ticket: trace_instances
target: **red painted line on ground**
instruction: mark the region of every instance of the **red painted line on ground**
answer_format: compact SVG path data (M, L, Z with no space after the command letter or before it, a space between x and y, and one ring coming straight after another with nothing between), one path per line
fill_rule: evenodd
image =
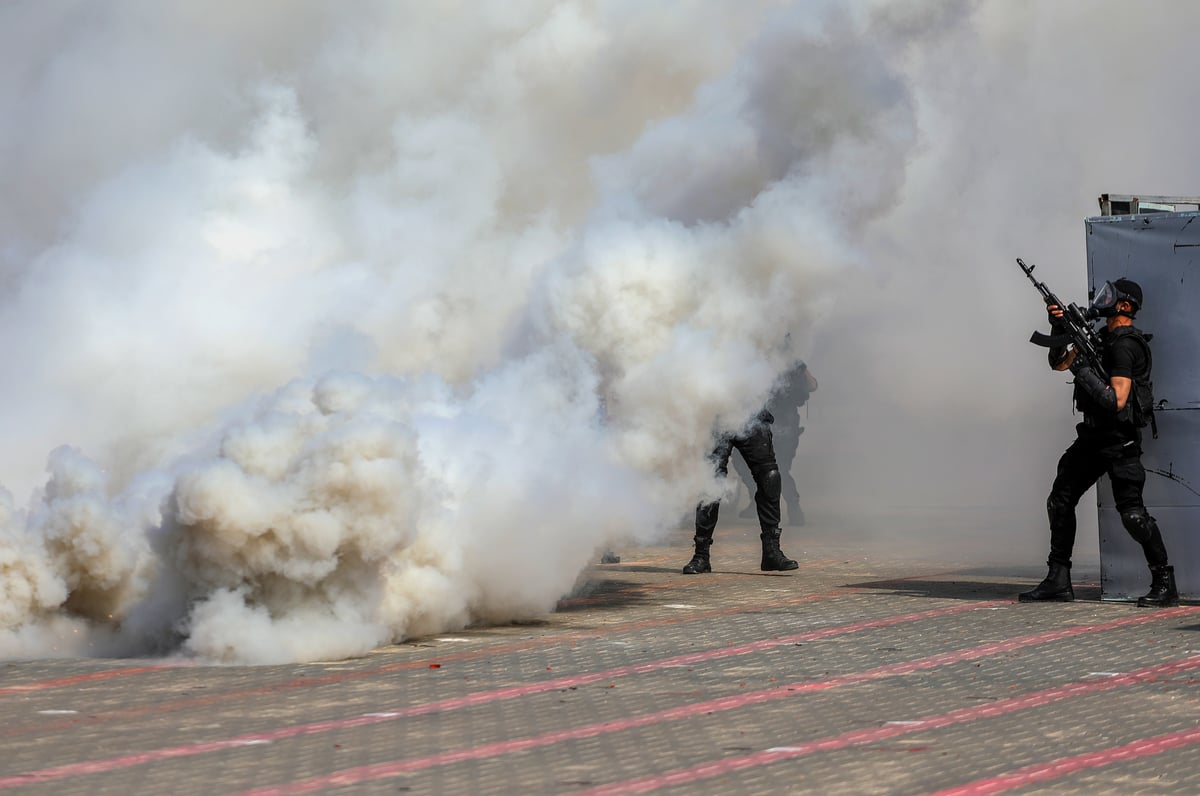
M944 714L919 719L917 724L889 724L881 727L860 729L821 739L720 760L696 766L578 791L570 796L606 796L642 793L666 787L689 784L702 780L810 754L869 744L916 732L922 732L1044 705L1072 697L1100 692L1157 678L1200 667L1200 655L1176 661L1153 666L1105 679L1073 683L983 705L960 709Z
M63 765L0 778L0 789L110 771L158 761L191 756L233 748L272 742L288 738L371 725L567 688L643 673L758 652L796 643L815 640L915 621L983 609L1011 603L1001 601L966 604L854 623L677 656L595 672L552 679L543 682L479 692L395 710L293 726L265 732L247 734L227 739L159 749L136 754ZM1132 623L1127 619L1108 624L1114 626ZM1155 615L1164 618L1169 612L1165 611ZM1134 617L1140 621L1147 621L1149 617Z
M807 693L891 677L973 659L1030 645L1060 639L1064 634L1077 635L1078 627L1062 631L1052 631L945 653L818 681L803 681L786 686L695 703L654 713L579 727L526 738L509 740L422 757L352 768L293 783L243 792L240 796L278 796L316 792L328 788L387 778L419 770L471 760L487 758L567 741L754 705ZM1192 658L1143 670L1132 680L1114 679L1075 686L1093 690L1101 690L1129 682L1200 666L1200 655ZM674 783L660 782L658 776L645 779L651 789ZM1040 703L1025 697L1022 706L1027 707ZM989 706L966 709L970 711L985 711ZM923 721L922 729L931 726L928 719ZM947 716L963 713L958 711Z
M430 662L453 663L594 638L601 638L619 633L705 621L716 617L766 609L793 606L859 593L863 590L855 587L844 588L763 603L745 604L733 607L692 611L667 618L659 617L614 625L600 630L576 631L555 636L517 641L464 652L439 654L434 656L358 670L312 677L302 677L275 684L156 702L150 705L118 709L99 714L76 717L55 722L40 722L0 727L0 738L36 733L41 736L53 731L206 706L243 698L335 684L405 670L426 669ZM25 692L71 685L76 677L56 680L40 681L11 687ZM117 669L80 677L99 679L121 676L130 669ZM156 667L143 667L132 672L139 673ZM180 666L196 665L181 662ZM170 664L159 668L171 669Z
M196 704L208 704L228 698L336 683L400 670L425 668L430 661L452 662L552 645L565 641L599 637L625 631L681 624L767 608L778 608L859 593L865 589L854 587L843 587L835 590L768 602L725 608L701 610L670 618L658 618L617 625L598 631L574 632L551 638L525 640L469 652L445 654L357 671L315 677L299 678L279 684L197 697L198 703L188 699L156 704L144 710L136 708L104 715L139 715L143 712L162 712L177 704L187 707ZM191 661L178 661L170 664L113 669L84 675L25 683L0 689L0 696L13 695L68 686L90 680L107 679L167 669L202 665ZM43 724L0 728L0 737L9 737L29 731L44 733L49 729L60 729L81 725L81 719L54 725Z
M1138 740L1123 745L1050 761L1046 763L1032 765L1004 774L936 792L928 796L987 796L1034 784L1055 780L1067 775L1120 762L1158 754L1192 744L1200 743L1200 726L1189 729Z
M237 698L336 683L396 671L425 668L431 660L446 662L472 660L481 657L553 645L565 641L601 637L619 632L705 621L713 617L761 610L765 607L778 608L868 591L866 587L846 586L834 590L764 603L748 604L725 608L694 611L679 617L651 619L617 625L600 631L575 632L552 638L534 639L491 647L482 650L442 655L351 672L296 679L278 684L158 703L142 708L133 708L51 724L19 725L0 728L0 737L12 737L31 732L43 734L49 731L99 723L108 719L143 715L212 704ZM169 664L115 669L71 677L32 682L0 689L0 697L69 686L90 680L107 679L168 669L201 665L191 661L179 661ZM707 577L687 584L673 583L667 585L687 589L706 585L712 578ZM802 562L802 568L845 559L831 558ZM893 579L895 583L947 574L937 573Z
M181 664L175 665L165 664L160 665L120 668L49 680L35 681L18 685L0 688L0 696L30 693L36 691L47 690L89 682L142 673L154 672L186 666L191 664Z

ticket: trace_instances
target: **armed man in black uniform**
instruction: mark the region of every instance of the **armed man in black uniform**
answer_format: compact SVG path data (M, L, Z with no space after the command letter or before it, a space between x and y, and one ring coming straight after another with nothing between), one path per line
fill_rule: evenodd
M1105 318L1105 327L1099 332L1101 367L1109 376L1107 383L1075 348L1057 347L1049 350L1049 364L1055 371L1069 370L1075 375L1074 398L1084 422L1077 424L1077 437L1061 457L1047 505L1051 535L1047 577L1033 589L1018 596L1021 602L1074 600L1070 576L1071 560L1076 531L1075 508L1083 494L1106 473L1110 478L1115 504L1124 527L1143 549L1151 574L1151 589L1136 602L1141 607L1165 607L1179 604L1173 569L1157 524L1143 503L1145 470L1141 462L1141 429L1150 419L1152 410L1150 337L1132 325L1143 298L1140 286L1128 278L1105 284L1092 304L1088 315ZM1062 331L1064 309L1052 303L1048 308L1053 333Z
M754 500L760 525L762 549L761 571L786 571L798 569L798 563L785 555L780 548L781 522L780 505L782 478L775 454L772 425L775 419L769 408L765 407L737 434L722 434L709 457L714 464L716 473L722 478L727 475L729 461L734 448L739 452L747 465L756 488ZM694 556L683 568L684 575L712 572L709 554L719 514L719 501L699 504L696 511L694 544L695 548Z
M787 508L786 516L788 526L803 526L805 522L804 515L799 503L799 491L791 469L804 428L800 423L799 410L806 405L812 392L817 390L818 382L803 360L797 360L795 364L778 379L765 409L773 416L772 429L773 442L782 478L781 497ZM753 496L755 479L742 457L733 457L734 468ZM753 516L755 505L753 499L739 514L739 518L747 518Z

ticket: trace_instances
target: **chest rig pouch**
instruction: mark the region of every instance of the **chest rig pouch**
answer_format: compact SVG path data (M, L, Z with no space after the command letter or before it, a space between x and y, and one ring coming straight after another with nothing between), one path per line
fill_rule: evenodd
M1127 337L1136 341L1141 348L1146 358L1145 374L1134 374L1133 383L1129 402L1121 414L1136 427L1141 428L1151 426L1153 439L1158 437L1157 427L1154 415L1154 404L1152 374L1153 361L1149 343L1154 335L1146 334L1132 326L1122 326L1111 332L1109 345L1115 344L1117 340Z

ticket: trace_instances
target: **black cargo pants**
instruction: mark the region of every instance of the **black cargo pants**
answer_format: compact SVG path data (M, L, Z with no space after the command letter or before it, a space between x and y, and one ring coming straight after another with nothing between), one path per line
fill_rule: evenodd
M1047 510L1051 533L1049 562L1070 567L1076 532L1076 507L1083 494L1105 474L1109 475L1115 505L1125 528L1142 546L1149 566L1167 565L1167 554L1156 521L1148 513L1143 501L1143 491L1146 475L1141 459L1140 433L1131 429L1095 429L1082 422L1077 426L1078 436L1059 459L1056 477L1047 501Z
M762 531L776 531L780 526L780 506L781 478L774 451L771 425L760 421L751 425L743 435L723 435L709 457L713 463L717 474L723 477L727 475L729 459L734 449L739 451L749 468L757 490L755 496L756 509ZM719 500L697 506L695 527L697 540L711 539L718 520L719 510Z

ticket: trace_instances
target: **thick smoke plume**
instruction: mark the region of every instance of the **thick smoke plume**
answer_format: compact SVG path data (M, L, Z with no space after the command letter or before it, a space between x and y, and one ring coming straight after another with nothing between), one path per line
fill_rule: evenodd
M282 2L15 2L0 8L0 175L0 333L9 344L0 364L0 656L180 653L211 661L278 662L355 655L394 640L551 611L602 548L661 539L701 495L723 494L704 460L715 430L736 428L761 405L776 375L801 356L820 378L796 468L814 534L889 531L911 549L946 541L937 528L1037 560L1044 544L1040 502L1071 422L1065 392L1024 340L1043 314L1011 258L1036 260L1064 294L1083 292L1082 221L1100 192L1197 193L1197 166L1185 156L1198 90L1184 67L1198 13L1181 4L1145 9L1114 3L780 2L633 4L619 0L466 4Z

